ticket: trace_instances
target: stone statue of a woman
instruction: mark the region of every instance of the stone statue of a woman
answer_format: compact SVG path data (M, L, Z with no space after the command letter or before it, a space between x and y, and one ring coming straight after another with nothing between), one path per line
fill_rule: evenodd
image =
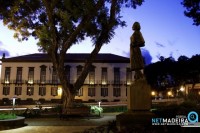
M144 62L141 52L140 47L143 47L145 43L144 39L140 31L141 28L139 22L135 22L132 27L132 28L134 31L134 32L131 37L130 40L131 41L130 46L130 58L131 70L134 71L135 71L135 79L138 79L143 78L143 72L142 74L141 70L144 69Z

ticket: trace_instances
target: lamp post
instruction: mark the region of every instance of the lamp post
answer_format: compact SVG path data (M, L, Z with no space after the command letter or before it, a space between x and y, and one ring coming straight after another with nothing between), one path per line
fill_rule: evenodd
M172 97L172 92L170 91L167 92L168 98L168 100L171 95Z
M12 99L13 107L13 115L14 113L15 104L17 97L13 96L15 97L10 98Z
M152 91L151 94L155 99L156 101L156 92L154 91Z
M98 103L99 105L99 109L100 107L101 101L99 101Z

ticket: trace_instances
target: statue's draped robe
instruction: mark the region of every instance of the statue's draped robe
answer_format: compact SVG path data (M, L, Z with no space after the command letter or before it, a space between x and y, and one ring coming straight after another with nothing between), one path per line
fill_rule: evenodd
M140 48L140 47L144 46L144 42L145 43L141 33L140 31L135 31L131 37L130 50L130 58L131 70L133 71L140 70L144 68L144 62Z

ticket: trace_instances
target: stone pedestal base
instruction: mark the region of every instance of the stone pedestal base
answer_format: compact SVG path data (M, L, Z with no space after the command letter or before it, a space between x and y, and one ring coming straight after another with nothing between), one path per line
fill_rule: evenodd
M151 119L155 116L154 114L150 112L151 106L151 89L147 82L145 78L144 79L140 79L135 81L130 87L128 90L128 97L127 95L128 101L128 112L120 114L116 116L117 125L120 129L121 130L124 128L133 128L133 127L138 125L139 126L151 125Z
M127 94L128 104L128 110L131 111L149 111L151 108L151 88L148 84L146 80L147 79L140 79L138 80L137 80L132 84L128 90L128 96Z
M153 117L155 117L155 116L152 112L148 111L130 111L123 113L116 116L117 125L121 131L128 128L133 128L139 126L148 126L152 124L151 122Z

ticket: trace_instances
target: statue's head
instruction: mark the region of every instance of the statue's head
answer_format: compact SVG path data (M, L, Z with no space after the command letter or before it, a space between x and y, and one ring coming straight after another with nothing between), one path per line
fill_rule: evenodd
M132 27L133 30L138 31L141 29L139 22L135 22Z

